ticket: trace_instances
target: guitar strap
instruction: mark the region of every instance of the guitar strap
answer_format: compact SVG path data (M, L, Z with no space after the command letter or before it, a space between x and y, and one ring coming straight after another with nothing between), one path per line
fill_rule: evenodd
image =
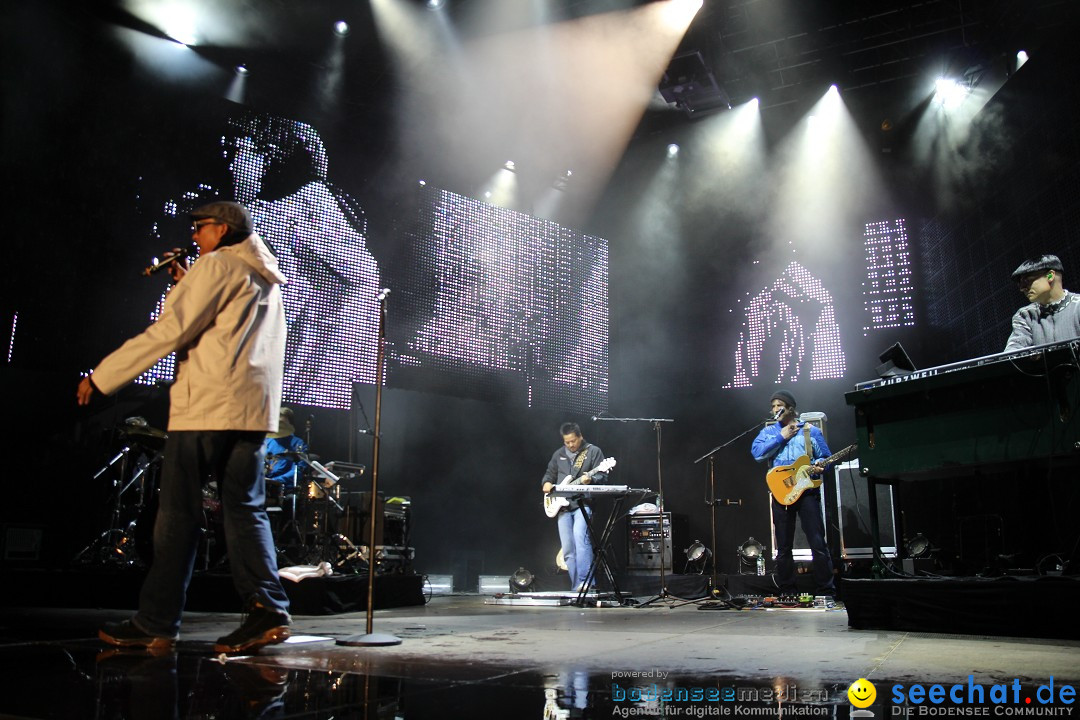
M587 454L588 445L585 445L579 452L572 466L573 470L572 476L575 481L580 476L580 471L586 458ZM572 505L576 502L579 508L586 501L578 496L570 501ZM571 512L574 510L567 510Z
M588 446L582 448L577 457L573 465L575 472L580 471L585 459L587 454L587 450ZM577 477L575 474L575 479Z
M814 461L813 453L814 451L812 444L810 431L811 427L810 423L808 422L804 424L804 441L806 454L812 465Z

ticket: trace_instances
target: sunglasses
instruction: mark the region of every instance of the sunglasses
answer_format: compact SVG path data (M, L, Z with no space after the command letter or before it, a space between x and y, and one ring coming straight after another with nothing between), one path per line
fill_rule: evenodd
M220 225L225 224L218 221L210 220L205 221L193 223L190 227L191 232L194 234L198 233L203 227L210 225Z

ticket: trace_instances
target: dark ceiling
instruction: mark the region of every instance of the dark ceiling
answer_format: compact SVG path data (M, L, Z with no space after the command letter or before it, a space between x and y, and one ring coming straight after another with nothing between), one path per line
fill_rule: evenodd
M1004 77L1014 70L1016 53L1022 49L1032 53L1075 19L1077 3L1069 0L928 0L917 2L893 0L706 0L675 56L697 51L733 105L758 97L763 110L794 105L801 111L821 96L830 84L837 84L849 106L860 106L866 120L894 118L911 108L932 89L936 76L967 76L976 82L985 73Z
M1014 70L1017 50L1033 52L1076 19L1079 4L1073 0L705 0L675 55L699 54L708 78L733 105L758 97L762 108L779 116L799 115L832 84L838 84L850 109L866 126L897 119L928 94L936 76L966 75L976 81L985 73L1003 78ZM192 4L232 20L210 31L198 51L218 63L275 58L297 68L314 68L322 61L329 24L336 19L348 19L363 37L365 48L357 62L367 68L362 84L354 86L351 101L358 110L377 103L390 59L378 51L369 4L338 0L298 3L285 0L240 1L229 4L192 0ZM538 21L527 14L537 5L517 0L447 0L444 9L457 31L479 27L487 35ZM550 0L546 5L546 19L551 22L641 4L641 0ZM112 0L84 9L104 20L153 34L161 32L139 15L136 0ZM642 124L640 135L688 113L666 105L658 93ZM426 0L410 0L421 8Z

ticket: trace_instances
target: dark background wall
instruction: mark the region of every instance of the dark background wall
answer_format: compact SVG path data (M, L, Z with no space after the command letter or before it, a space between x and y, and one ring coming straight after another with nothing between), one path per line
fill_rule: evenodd
M6 430L12 462L3 522L45 528L42 563L63 564L104 527L108 511L108 481L90 477L115 451L114 422L137 413L163 428L168 410L161 391L135 387L87 412L76 412L73 397L79 373L144 326L161 285L135 277L151 256L166 249L147 232L155 211L147 199L207 181L206 168L214 166L219 118L229 109L219 81L179 82L152 75L102 27L55 7L8 7L3 49L3 168L6 181L5 258L0 275L0 309L5 326L19 313L12 361L0 366ZM1078 66L1074 47L1062 38L1046 45L981 112L969 141L956 149L958 172L943 179L917 163L913 137L885 144L876 132L862 134L883 180L883 192L836 229L834 244L797 258L827 283L837 306L847 364L844 378L792 383L800 409L827 412L829 441L836 450L853 440L854 420L842 394L873 374L878 352L900 339L920 366L956 361L1000 350L1019 299L1007 276L1023 257L1047 250L1061 255L1069 282L1080 260L1076 226L1080 151L1070 110L1078 106L1074 84L1061 82L1061 68ZM611 241L611 416L675 419L662 427L660 458L667 508L688 518L686 536L675 538L677 570L682 568L681 548L711 535L706 466L693 460L763 420L773 385L727 389L739 318L737 298L772 281L790 259L775 252L768 209L718 194L713 202L693 203L676 193L671 212L679 221L660 236L630 213L655 167L657 148L689 137L699 127L688 123L642 134L632 143L584 229ZM587 438L618 458L620 482L657 489L657 434L649 422L607 422L388 387L384 400L381 488L413 499L418 570L453 574L460 587L474 586L476 575L551 566L558 543L553 523L542 515L537 485L564 419L581 421ZM312 122L323 134L331 160L330 178L360 200L368 214L371 251L382 261L401 253L399 218L408 213L411 185L424 169L424 158L394 155L380 139L393 123L391 107L364 101L349 104L341 117L320 118L285 88L253 98L257 108ZM917 322L914 328L864 334L862 223L906 216L917 256ZM770 529L762 469L748 455L751 433L716 455L716 495L745 502L716 510L720 570L735 570L735 547L749 536L766 539ZM362 422L355 413L298 407L314 417L312 446L324 458L369 461L370 439L352 434ZM780 145L805 108L783 107L764 112L769 148ZM953 489L942 485L926 503L925 524L947 535ZM375 404L370 386L358 394L370 418Z

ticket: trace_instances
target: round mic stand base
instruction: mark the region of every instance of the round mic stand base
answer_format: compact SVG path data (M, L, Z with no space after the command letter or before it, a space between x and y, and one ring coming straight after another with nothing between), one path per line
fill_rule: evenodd
M389 646L401 644L402 640L394 635L383 633L365 633L351 636L337 640L336 644L341 646L364 647Z

